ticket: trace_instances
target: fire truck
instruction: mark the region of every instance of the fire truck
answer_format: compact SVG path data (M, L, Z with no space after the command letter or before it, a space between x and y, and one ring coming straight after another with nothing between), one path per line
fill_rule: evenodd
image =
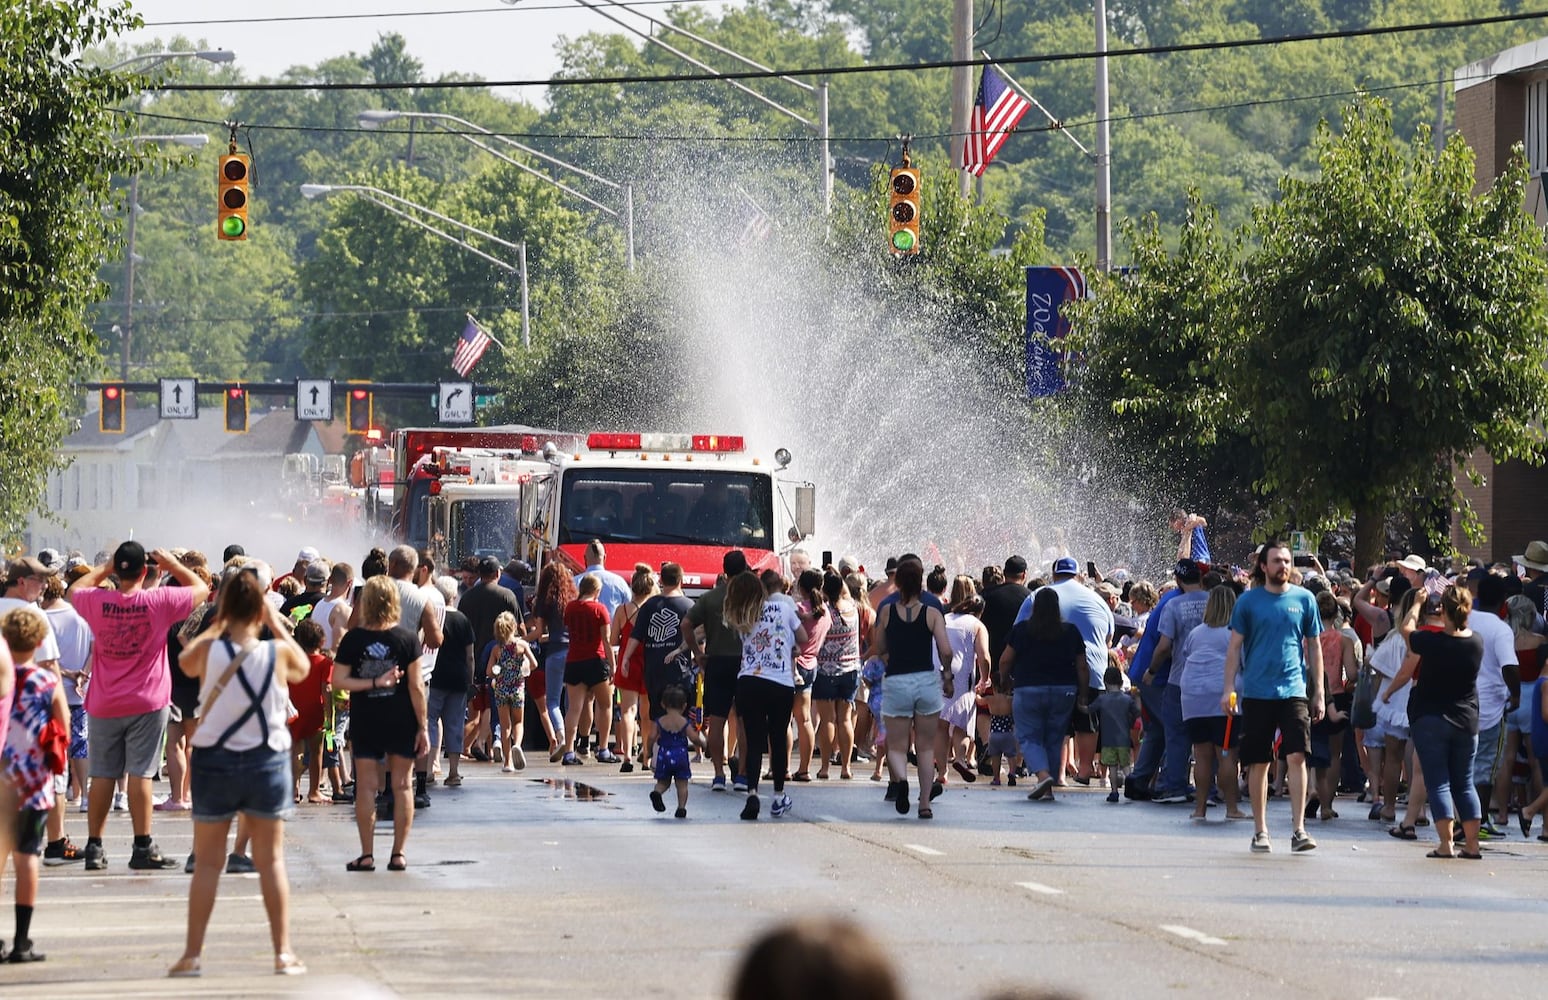
M548 558L559 558L574 570L585 566L585 545L594 539L605 543L610 567L624 573L635 563L677 562L684 568L685 591L695 595L712 587L726 551L741 548L753 569L780 568L790 550L815 533L815 490L811 483L787 477L792 458L784 448L767 457L748 455L743 437L719 435L608 433L546 435L529 429L500 445L447 442L434 444L407 469L403 502L393 516L404 541L428 548L441 565L455 566L467 557L519 558L538 568Z

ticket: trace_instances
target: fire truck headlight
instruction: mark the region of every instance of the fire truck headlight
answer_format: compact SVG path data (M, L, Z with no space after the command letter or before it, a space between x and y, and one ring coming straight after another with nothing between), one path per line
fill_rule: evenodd
M780 448L775 451L774 457L779 469L783 469L789 466L792 460L792 456L789 450L784 448Z

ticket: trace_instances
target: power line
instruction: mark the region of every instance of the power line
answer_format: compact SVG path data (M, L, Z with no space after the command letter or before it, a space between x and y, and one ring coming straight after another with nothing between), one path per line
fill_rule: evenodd
M716 136L701 134L610 133L501 131L489 132L438 127L433 134L488 136L569 141L654 141L658 142L810 144L821 140L804 132L785 136L759 135ZM1110 116L1108 120L1115 123L1305 102L1430 87L1460 79L1476 79L1484 77L1448 77L1274 98L1254 99L1221 104L1183 107ZM260 130L403 136L411 134L405 129L351 127L347 126L245 123L242 127ZM156 120L220 128L225 126L225 121L111 108L115 113ZM1097 119L1084 119L1014 129L1015 134L1028 134L1094 126ZM896 142L896 135L831 136L829 141L859 143ZM932 133L912 133L912 140L946 139L961 133L945 131Z
M979 68L989 65L1017 66L1086 61L1104 56L1116 58L1256 48L1303 42L1386 36L1548 19L1548 10L1492 16L1258 38L1137 47L1100 52L1082 51L992 59L941 60L912 63L869 64L790 69L744 70L711 74L668 73L633 76L569 77L495 81L473 80L393 81L362 83L320 82L207 83L159 83L148 89L164 92L374 91L464 89L500 87L549 87L711 82L778 79L784 77L827 77L964 68Z
M439 10L416 10L342 14L320 14L258 17L238 17L152 21L144 22L143 28L164 27L186 27L237 24L338 21L473 14L501 14L545 10L575 10L573 3L549 3L545 4L527 4L517 7L492 7ZM627 0L618 5L629 7L680 5L720 2L725 0Z

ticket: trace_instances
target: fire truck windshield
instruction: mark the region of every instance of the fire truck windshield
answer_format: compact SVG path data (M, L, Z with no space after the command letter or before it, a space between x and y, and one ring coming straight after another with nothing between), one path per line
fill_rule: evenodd
M595 539L646 544L691 544L772 549L772 482L768 474L719 470L686 464L670 468L632 469L602 468L570 468L564 472L561 500L562 519L559 530L560 544L576 544Z
M455 567L467 556L481 557L493 556L503 563L513 556L517 527L517 508L513 497L499 498L458 500L451 505L447 558L447 565Z

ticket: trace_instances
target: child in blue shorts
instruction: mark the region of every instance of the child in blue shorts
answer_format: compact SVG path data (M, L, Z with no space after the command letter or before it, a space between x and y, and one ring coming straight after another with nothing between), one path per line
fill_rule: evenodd
M663 794L675 781L678 805L674 816L679 819L685 819L691 773L689 754L691 747L704 748L705 738L691 723L686 714L688 700L686 692L681 686L673 685L665 689L659 699L663 714L657 722L656 754L654 772L656 784L650 795L652 806L657 813L666 811Z

